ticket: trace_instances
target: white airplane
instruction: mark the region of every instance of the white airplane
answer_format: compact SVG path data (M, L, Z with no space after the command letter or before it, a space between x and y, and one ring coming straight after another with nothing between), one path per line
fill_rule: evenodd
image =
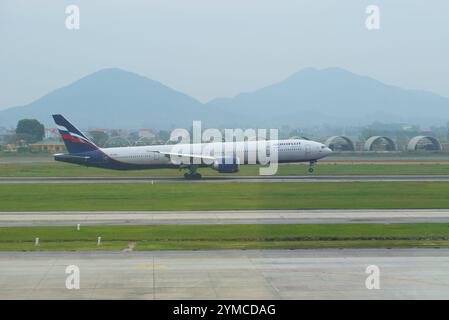
M248 164L261 163L257 151L263 146L264 150L277 150L277 163L310 162L309 172L313 172L313 168L318 160L331 154L332 150L322 143L308 140L297 139L235 142L216 142L187 145L192 150L202 150L198 153L188 152L173 152L175 145L160 145L108 148L99 148L88 138L61 115L52 115L69 154L54 154L54 160L88 166L111 169L122 170L154 169L163 168L175 168L188 170L184 177L188 179L197 179L202 177L196 170L200 167L209 167L221 173L234 173L239 171L240 165ZM210 150L219 150L218 154L214 153L214 156L203 155L203 151L206 146ZM237 157L235 150L242 150L243 158Z

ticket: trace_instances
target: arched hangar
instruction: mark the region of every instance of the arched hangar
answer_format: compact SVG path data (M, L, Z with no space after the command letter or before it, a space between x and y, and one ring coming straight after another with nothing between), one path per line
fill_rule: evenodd
M397 149L396 143L390 138L389 137L381 136L373 136L369 138L365 141L364 147L364 151L373 151L375 150L375 146L381 143L385 144L385 150L390 151L396 151Z
M416 136L409 140L407 147L407 151L416 151L420 150L429 151L440 151L442 150L442 146L438 139L435 138L430 136Z
M341 151L355 151L355 145L353 141L349 138L345 136L332 136L325 141L325 145L334 151L338 150Z

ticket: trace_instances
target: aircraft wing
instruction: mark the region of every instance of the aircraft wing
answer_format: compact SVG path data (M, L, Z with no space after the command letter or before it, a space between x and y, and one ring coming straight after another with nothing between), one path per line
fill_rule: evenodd
M206 156L199 154L187 154L172 152L156 151L159 153L165 156L175 156L183 158L195 159L208 160L215 160L215 158L211 156Z
M188 154L172 152L156 151L159 153L166 156L175 156L195 159L200 159L215 160L215 158L211 156L206 156L199 154Z

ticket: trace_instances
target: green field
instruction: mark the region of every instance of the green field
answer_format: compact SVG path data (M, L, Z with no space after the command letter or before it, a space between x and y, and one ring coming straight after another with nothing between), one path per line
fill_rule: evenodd
M399 224L316 224L272 225L196 225L174 226L115 226L81 227L80 232L74 227L22 227L0 228L0 251L17 250L122 250L128 247L131 242L135 245L134 250L188 250L211 249L246 249L281 248L285 249L308 248L345 248L376 247L449 247L449 223L401 223ZM40 240L40 246L34 246L34 240L38 236ZM100 235L103 243L98 247L97 239Z
M449 208L449 182L329 182L311 183L292 182L288 183L227 183L223 184L205 183L115 184L0 184L0 211L15 211L104 210L120 211L183 210L208 210L303 209L374 209Z
M449 208L449 182L387 182L253 183L159 183L152 184L0 184L0 211L61 211L78 210L95 211L216 210L298 209L382 209ZM0 228L0 251L64 250L68 251L91 250L123 250L135 242L134 250L267 249L334 248L449 247L449 223L419 223L413 224L329 224L279 225L218 225L176 226L114 226L82 227L80 232L73 227ZM154 175L183 176L179 170L114 171L57 163L0 164L0 177L93 176L143 176ZM378 175L401 174L449 174L449 164L418 163L375 164L329 163L319 163L315 175ZM280 165L278 175L307 175L307 164ZM258 175L258 166L242 166L238 175ZM201 169L201 174L206 175L220 175L209 169ZM39 237L41 242L39 246L34 245L34 237ZM102 244L97 246L97 236L102 236Z
M317 164L315 172L312 174L307 173L308 164L294 164L280 165L278 170L277 175L363 175L422 174L449 174L449 163L436 164L434 163L412 163L408 164L401 162L390 164L364 164L347 162L341 163L333 163L323 162ZM165 169L134 171L118 171L95 168L88 168L80 166L54 162L56 163L24 163L0 164L0 177L63 177L86 176L177 176L182 177L182 172L175 169ZM259 166L253 165L241 166L240 172L234 175L259 175ZM203 168L198 171L205 176L219 176L220 174L213 170L208 168Z

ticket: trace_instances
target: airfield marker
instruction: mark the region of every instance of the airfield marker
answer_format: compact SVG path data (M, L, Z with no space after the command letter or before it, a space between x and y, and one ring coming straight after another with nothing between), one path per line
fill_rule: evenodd
M39 246L39 238L35 238L35 246Z
M98 237L97 244L97 245L101 245L101 237Z

